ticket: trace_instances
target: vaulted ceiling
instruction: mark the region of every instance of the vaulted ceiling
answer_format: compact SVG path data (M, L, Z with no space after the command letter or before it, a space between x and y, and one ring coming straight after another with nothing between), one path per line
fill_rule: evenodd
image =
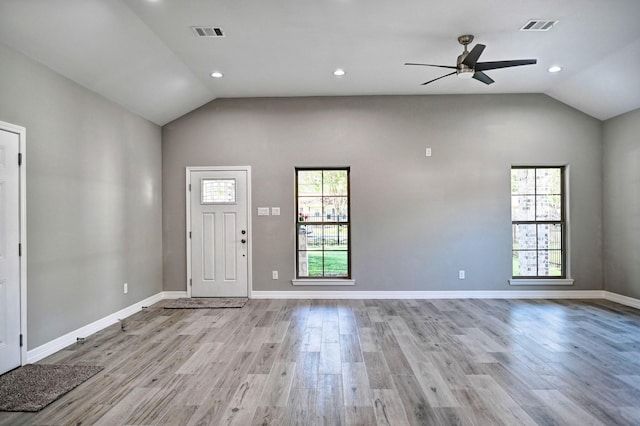
M0 42L42 63L61 74L160 126L216 98L244 97L461 94L544 93L597 118L603 120L640 107L640 24L640 1L636 0L447 0L0 0ZM475 42L487 45L480 61L537 58L538 64L486 72L497 82L489 86L475 80L448 77L425 86L420 84L450 71L436 68L404 66L405 61L453 65L462 50L456 39L461 34L474 34ZM531 19L558 20L549 31L519 31ZM223 31L224 37L198 37L193 26L216 27ZM554 64L564 68L559 74L546 71ZM332 75L337 67L346 70L342 77ZM223 78L211 78L213 71L223 72Z

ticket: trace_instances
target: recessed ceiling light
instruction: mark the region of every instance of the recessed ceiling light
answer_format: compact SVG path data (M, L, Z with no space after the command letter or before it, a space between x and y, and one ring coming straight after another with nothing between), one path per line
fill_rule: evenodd
M343 69L337 68L333 73L334 76L343 76L345 75L345 71Z
M548 72L552 73L556 73L561 71L562 69L562 67L555 65L548 68Z
M211 75L211 77L216 78L221 78L223 77L223 73L216 71L217 72L213 72L209 75Z

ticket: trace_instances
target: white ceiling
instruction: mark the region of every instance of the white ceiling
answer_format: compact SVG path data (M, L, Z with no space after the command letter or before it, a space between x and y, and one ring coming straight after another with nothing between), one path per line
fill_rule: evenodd
M640 0L629 0L399 0L0 0L0 42L37 60L65 76L161 126L215 98L297 96L544 93L602 120L640 107L640 24ZM472 79L446 78L424 87L419 84L450 71L436 68L403 66L406 61L453 65L462 48L455 38L468 33L475 35L475 42L488 45L479 61L538 58L538 65L490 71L486 72L497 82L489 86ZM530 19L554 19L560 22L548 32L522 32L518 30ZM221 26L226 36L222 38L197 38L190 26ZM558 74L547 73L547 68L555 63L564 69ZM339 67L347 70L344 77L334 77L332 71ZM216 70L224 72L224 78L212 79L210 73Z

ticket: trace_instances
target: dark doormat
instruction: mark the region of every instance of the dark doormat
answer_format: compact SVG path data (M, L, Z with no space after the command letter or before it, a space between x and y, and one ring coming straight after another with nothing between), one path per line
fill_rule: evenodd
M0 411L36 412L42 409L63 395L67 393L102 370L104 367L96 366L44 364L29 364L0 376Z
M165 309L202 309L225 308L242 308L247 302L249 298L181 298L172 300L165 305Z

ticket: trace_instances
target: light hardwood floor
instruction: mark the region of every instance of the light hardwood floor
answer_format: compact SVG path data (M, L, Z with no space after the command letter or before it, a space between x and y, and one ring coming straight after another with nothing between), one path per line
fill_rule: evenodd
M50 357L41 362L101 365L106 369L39 413L0 413L0 425L88 425L155 424L180 425L296 425L338 425L342 424L383 425L593 425L640 425L640 311L604 301L495 300L251 300L243 309L205 310L167 310L161 302L127 319L125 332L116 324Z

